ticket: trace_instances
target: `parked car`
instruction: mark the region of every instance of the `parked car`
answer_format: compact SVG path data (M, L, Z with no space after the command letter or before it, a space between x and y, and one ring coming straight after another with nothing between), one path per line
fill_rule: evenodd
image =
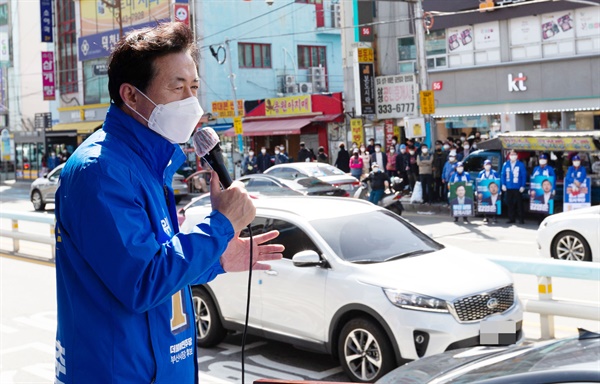
M600 206L590 206L592 207L578 209L548 216L543 220L538 229L537 234L537 242L540 255L544 257L551 257L556 259L580 261L589 261L600 262Z
M253 193L257 193L265 195L291 195L287 190L295 191L307 196L334 196L345 197L350 196L348 192L334 185L322 181L315 177L299 177L292 180L280 178L269 174L253 174L242 176L236 180L243 182L247 191Z
M251 227L253 236L274 229L281 233L273 242L284 244L283 259L270 262L271 270L253 272L248 332L335 356L350 379L356 382L373 382L404 362L462 347L479 345L480 326L484 323L496 320L514 323L515 340L522 340L522 307L514 290L512 276L500 266L481 257L441 245L392 212L363 200L332 197L274 197L253 199L257 212ZM198 346L211 347L221 342L228 331L242 330L245 318L248 273L227 273L204 285L192 287L196 316ZM188 209L181 231L189 231L210 213L210 205L204 205Z
M275 165L265 170L264 174L275 176L284 179L293 180L302 177L315 177L324 182L341 188L351 194L360 185L359 180L352 176L331 165L325 163L311 162L295 162Z
M462 349L447 352L409 363L392 371L376 382L376 384L397 384L401 383L438 384L450 383L455 384L504 384L527 383L543 384L558 383L600 383L600 334L581 330L579 337L545 341L505 347L481 347Z
M30 199L36 211L43 211L47 204L55 204L55 194L58 187L58 181L65 163L62 163L50 171L46 176L37 178L30 186ZM188 185L183 180L183 176L175 173L172 183L176 202L179 203L183 197L188 194Z
M30 186L30 199L36 211L43 211L47 203L54 204L55 200L55 193L58 187L58 181L63 168L64 168L64 162L53 169L45 176L35 179Z

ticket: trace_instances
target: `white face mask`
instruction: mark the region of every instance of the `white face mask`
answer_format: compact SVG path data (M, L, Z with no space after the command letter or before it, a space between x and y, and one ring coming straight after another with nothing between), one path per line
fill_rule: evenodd
M279 150L275 150L274 154L275 152L275 155L277 155L281 152Z
M449 150L450 146L448 145L444 145L443 148L445 150Z
M510 155L510 160L511 162L515 162L517 160L518 156L516 155Z
M455 157L449 157L449 161L452 162L456 161L455 160Z
M395 145L396 144L396 140L392 140L392 144Z
M465 138L464 137L460 137L460 141L464 142L465 140Z
M183 100L176 101L165 104L156 104L145 94L136 88L136 90L150 101L155 107L151 113L149 120L125 103L131 110L137 114L148 123L148 128L160 135L172 143L184 143L189 140L204 113L196 97L192 96Z
M469 149L469 145L465 145L462 147L466 150Z
M540 165L545 165L547 164L547 160L545 159L540 159L539 161Z
M485 165L484 167L486 171L490 171L491 169L491 165Z
M390 149L390 153L394 153L396 151L393 149L394 148Z
M581 163L579 162L581 161L573 161L573 165L576 167L579 167Z
M379 153L381 150L381 148L377 147L375 148L375 152Z
M458 173L462 173L464 169L464 167L457 167L456 170Z
M266 149L261 149L261 153L264 154L266 154Z
M251 150L248 154L250 155L248 156L253 156L254 154L253 150L252 152Z
M414 155L416 153L413 151L409 151L410 156L411 155Z
M280 147L280 151L283 152L284 151L284 147Z
M428 149L426 148L422 148L421 151L423 154L427 154L428 153Z

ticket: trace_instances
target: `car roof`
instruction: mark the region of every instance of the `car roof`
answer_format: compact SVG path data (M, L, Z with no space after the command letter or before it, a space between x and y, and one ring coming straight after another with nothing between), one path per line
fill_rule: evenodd
M383 209L365 200L348 198L349 197L309 196L280 196L275 197L269 196L270 197L252 199L257 211L263 214L270 211L285 212L291 215L300 216L307 220L314 220L326 218L341 217L364 213ZM206 206L192 207L190 210L200 209L205 210L211 208Z

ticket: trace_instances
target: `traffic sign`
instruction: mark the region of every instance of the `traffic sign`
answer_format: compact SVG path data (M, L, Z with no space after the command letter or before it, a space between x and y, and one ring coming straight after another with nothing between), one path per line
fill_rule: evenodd
M425 90L427 91L420 91L420 102L421 114L423 115L434 114L435 112L435 105L434 92L430 90Z
M233 118L233 122L235 134L239 135L243 135L242 118L238 116Z

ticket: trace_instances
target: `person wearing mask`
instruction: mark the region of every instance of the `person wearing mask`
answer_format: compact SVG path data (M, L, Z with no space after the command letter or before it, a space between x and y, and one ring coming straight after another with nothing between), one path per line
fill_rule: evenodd
M380 169L377 163L372 163L372 171L362 180L365 182L369 182L371 189L369 196L369 201L374 204L378 204L382 197L386 188L389 188L389 184L390 180L386 173L381 170Z
M380 166L382 171L386 169L387 165L387 156L381 149L381 144L377 143L374 146L374 150L375 152L371 154L371 164L376 163Z
M434 157L430 152L429 154L429 149L426 144L422 144L420 153L417 157L417 163L419 170L419 178L422 186L423 194L423 204L428 203L430 206L433 199L433 163Z
M373 154L374 152L375 145L374 143L374 139L372 138L368 140L368 145L366 149L369 153L369 154Z
M395 151L396 154L398 154L400 149L400 145L398 141L398 137L396 136L394 136L392 137L391 148L393 147Z
M587 174L585 167L581 166L581 160L579 155L572 156L572 165L568 169L564 180L566 187L571 187L574 191L578 191L586 180Z
M397 176L398 174L396 170L396 160L397 154L395 148L395 146L392 141L392 145L390 145L387 156L387 160L386 171L391 180L391 178Z
M458 182L465 182L469 183L471 181L469 173L464 171L464 166L462 162L457 162L456 166L455 171L450 177L449 181L449 185ZM459 186L457 189L457 197L459 197L459 191L462 187L463 191L462 197L464 197L465 190L463 186ZM463 219L465 223L469 222L467 217L463 215ZM472 204L472 198L467 197L471 203L462 203L465 204ZM455 217L455 222L458 221L458 217ZM453 205L452 200L450 203L451 207Z
M444 165L442 172L442 182L444 186L444 194L443 196L445 201L449 201L448 200L449 185L448 184L452 175L455 171L457 165L456 156L456 151L450 151L448 155L448 159Z
M328 163L328 155L326 154L323 146L319 146L317 156L317 162L324 163Z
M433 201L438 201L440 202L444 200L443 190L442 173L444 165L447 159L447 152L444 152L443 147L443 141L437 140L435 144L435 149L433 155L433 162L432 167L434 182Z
M298 161L301 162L308 162L312 161L312 154L306 147L304 142L300 142L300 149L298 153Z
M282 153L285 157L289 159L289 155L286 150L284 145L282 144L280 144L279 149L281 155Z
M350 172L349 162L350 160L350 156L348 152L345 148L345 144L343 143L339 143L338 148L339 146L339 149L337 157L334 166L346 173Z
M361 179L363 172L363 159L360 157L358 148L357 148L353 150L353 154L349 161L349 166L351 175L359 180Z
M409 166L407 149L405 144L401 144L399 147L399 152L396 157L396 169L398 176L402 179L401 186L402 191L409 185L409 181L408 174Z
M517 218L520 224L524 224L524 220L523 203L521 195L525 191L526 181L526 166L518 159L518 155L515 150L511 150L509 154L509 160L505 162L502 168L500 177L502 190L506 195L506 202L509 219L507 223L515 223L515 219Z
M539 165L535 167L531 176L531 177L544 176L553 177L556 182L556 176L554 168L548 164L548 155L544 153L539 155L538 163ZM555 190L555 181L552 189Z
M416 149L413 147L409 147L408 154L408 160L409 168L408 172L409 180L411 191L414 190L414 186L416 182L419 178L419 168L417 162L417 158Z
M257 159L254 155L254 150L250 149L247 156L243 159L242 165L243 175L254 174L258 173L258 166Z
M199 86L197 45L192 32L184 23L174 22L132 31L117 42L108 60L108 91L111 101L102 127L87 138L73 153L62 170L55 204L57 328L55 344L54 383L198 383L195 306L191 294L191 285L204 284L226 272L240 272L249 269L268 270L269 266L261 261L280 259L284 246L266 243L276 238L277 231L258 235L252 240L237 236L255 217L255 208L242 183L235 180L228 189L221 190L218 173L211 171L210 199L212 210L202 222L185 233L179 231L173 189L171 185L172 176L186 159L179 143L188 142L203 114L197 96Z
M464 141L462 144L462 151L459 151L457 155L457 160L460 161L464 160L468 155L472 152L471 147L468 141Z
M371 159L370 154L366 149L366 148L364 144L360 146L359 151L359 156L362 158L363 162L363 169L362 174L365 175L369 173L370 172L371 164Z
M270 154L267 153L267 151L266 147L262 147L260 153L257 157L257 163L258 173L262 173L266 170L273 164L273 160Z
M289 161L289 159L286 154L282 151L281 152L281 147L275 147L274 156L274 165L288 163Z
M482 180L499 179L498 175L496 171L492 169L492 163L488 158L484 162L484 167L479 173L477 179ZM492 195L493 201L494 202L490 201L490 205L495 207L496 199L498 191L498 187L496 184L490 183L487 187ZM485 212L483 222L487 223L489 219L487 218L491 216L493 225L497 222L496 216L497 215ZM491 189L494 188L494 193ZM493 188L492 184L495 186Z

